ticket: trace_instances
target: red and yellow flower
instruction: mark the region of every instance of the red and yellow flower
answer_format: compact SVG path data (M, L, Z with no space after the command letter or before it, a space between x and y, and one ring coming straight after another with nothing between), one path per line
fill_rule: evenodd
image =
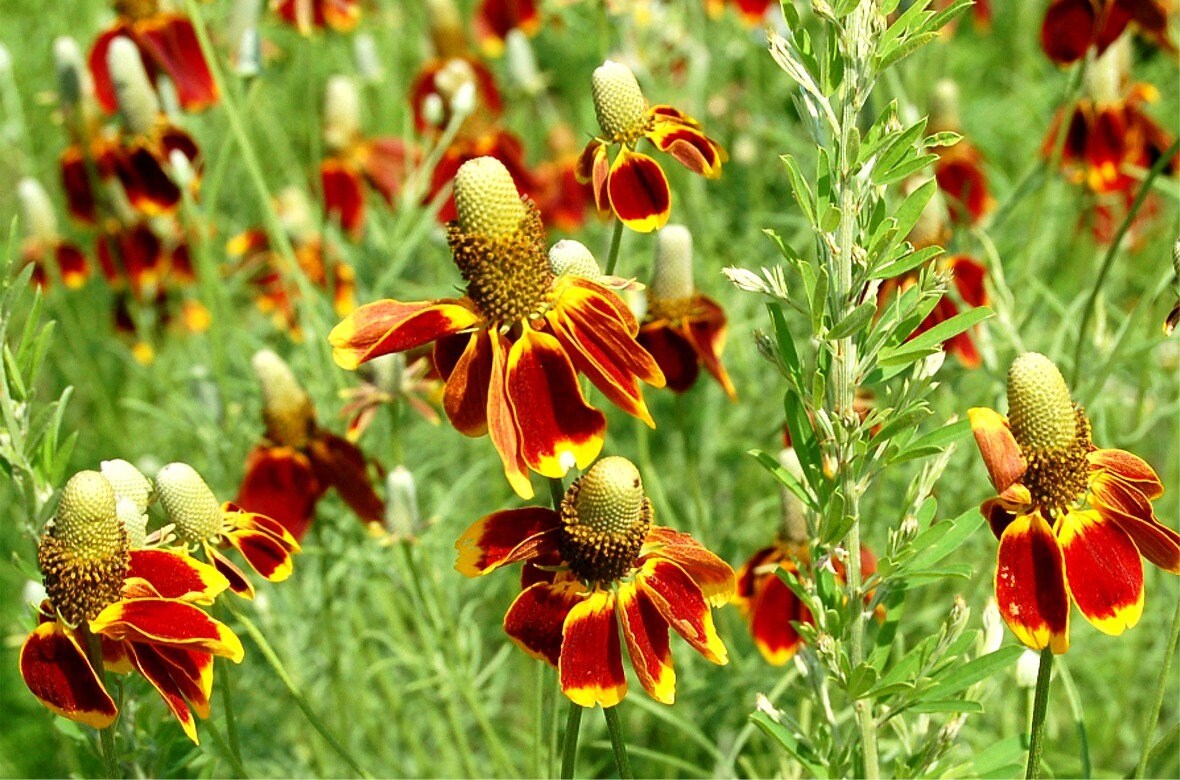
M361 9L359 0L272 0L272 6L276 13L286 22L296 27L301 34L308 35L315 29L329 29L335 32L348 32L355 29L360 19Z
M1167 5L1156 0L1054 0L1048 6L1041 30L1041 45L1047 56L1057 64L1064 65L1079 61L1092 46L1101 55L1133 24L1143 34L1165 48L1174 49L1167 37L1169 9Z
M485 55L496 58L503 53L507 36L513 30L520 30L523 34L532 36L540 29L541 21L537 0L481 0L474 17L475 32L481 48Z
M138 672L155 688L191 740L198 742L193 715L208 718L213 680L213 658L218 655L239 663L244 654L240 641L228 627L207 615L199 605L210 605L229 583L214 568L177 553L163 550L129 549L126 531L117 516L115 491L99 472L89 471L74 475L63 490L57 513L41 540L37 555L48 597L40 607L39 626L26 638L20 653L20 671L29 689L49 710L68 719L100 729L113 725L119 711L103 680L103 668L117 673Z
M155 482L156 493L179 542L186 547L199 546L205 556L229 582L229 587L238 595L248 599L254 597L254 588L245 575L220 549L235 548L254 571L270 582L281 582L289 577L293 569L292 555L300 551L300 545L284 526L267 516L246 511L231 503L220 504L200 475L186 463L170 463L159 470Z
M715 18L721 17L727 5L733 6L740 16L743 23L750 27L755 27L764 23L767 14L772 7L777 8L779 4L774 0L705 0L706 10L710 17Z
M114 113L118 107L118 75L112 72L109 61L110 46L121 36L132 42L152 84L156 84L162 74L174 84L181 107L189 111L200 111L216 103L219 98L218 88L203 54L192 22L183 15L161 10L159 0L114 0L116 21L100 34L90 51L88 62L99 104L106 113Z
M18 184L17 191L25 221L26 237L21 248L21 255L24 265L33 265L32 283L42 287L46 287L53 277L47 270L50 261L56 265L56 271L65 287L76 289L84 285L89 276L88 264L81 248L60 236L56 216L47 194L37 179L25 178Z
M1000 542L995 580L996 598L1007 625L1022 642L1037 651L1048 647L1060 655L1069 649L1070 603L1076 604L1087 621L1104 634L1117 635L1138 623L1144 604L1144 580L1140 556L1170 573L1180 574L1180 534L1158 522L1151 503L1163 493L1163 486L1154 470L1141 458L1120 449L1097 449L1091 441L1091 425L1082 408L1072 402L1067 384L1051 361L1037 353L1027 353L1014 360L1008 374L1009 419L988 408L973 408L968 412L977 443L997 495L982 502L981 511Z
M544 229L535 205L520 196L508 170L497 160L485 157L466 162L456 176L454 190L458 219L448 225L448 238L456 263L468 284L465 297L406 303L390 299L361 306L329 333L336 362L348 370L383 354L407 351L435 341L433 360L445 382L444 409L454 428L468 436L489 435L502 461L508 481L520 496L532 497L529 469L548 477L562 477L573 465L585 469L601 451L606 423L602 413L588 404L577 379L578 371L586 375L614 404L653 426L638 382L662 387L663 377L653 358L635 341L639 324L618 296L593 280L570 275L554 277L544 249Z
M638 232L650 232L665 226L670 215L671 196L667 178L656 159L634 150L639 141L645 138L690 170L709 179L719 178L726 155L723 149L703 132L697 121L668 105L650 106L630 68L623 64L608 60L594 72L592 82L595 111L602 133L587 144L578 160L577 173L579 181L592 183L596 204L600 212L614 214L629 228ZM610 160L610 148L620 147L614 161Z
M692 274L693 257L692 236L683 225L668 225L659 232L652 280L647 289L647 307L637 340L652 354L664 375L669 389L682 394L693 386L703 366L723 388L731 400L736 400L736 392L720 358L726 340L727 318L721 306L712 299L694 290Z
M319 427L310 398L286 363L273 352L263 350L255 354L252 365L262 387L265 439L248 454L242 483L233 505L248 513L255 513L275 520L296 540L302 539L314 517L316 504L331 486L335 488L340 497L364 523L371 525L382 521L384 505L373 489L369 477L369 459L353 443Z
M480 576L502 566L523 561L523 589L504 617L505 632L524 652L557 668L563 693L583 707L618 705L628 690L619 643L621 635L641 686L657 701L671 704L675 694L675 679L669 642L670 626L698 652L716 665L728 663L727 650L715 630L710 609L727 603L735 589L733 569L687 534L652 524L653 511L635 466L624 458L610 457L600 460L566 491L559 511L538 506L497 512L478 520L456 541L458 571L469 577Z

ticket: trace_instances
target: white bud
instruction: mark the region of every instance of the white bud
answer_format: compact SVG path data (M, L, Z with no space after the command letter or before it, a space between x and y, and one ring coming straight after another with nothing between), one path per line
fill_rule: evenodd
M557 242L549 249L548 258L553 275L560 276L566 274L596 280L601 276L601 269L590 250L583 244L575 240L566 239Z
M692 274L693 248L692 235L684 225L669 224L657 233L656 253L650 290L653 299L672 301L692 298L694 290Z
M380 83L384 78L384 70L375 40L369 32L359 32L354 37L354 61L360 78L365 82L371 84Z
M22 589L22 601L27 604L31 605L34 609L38 608L47 596L43 583L39 580L26 580Z
M46 191L36 179L27 176L18 183L17 193L25 223L26 234L31 238L50 243L58 238L58 225L52 204Z
M143 473L128 461L120 459L101 461L100 471L112 486L117 497L131 500L139 513L145 512L151 500L153 492L152 484Z
M722 272L730 282L743 291L772 295L773 292L762 277L750 270L734 266L722 268Z
M360 133L360 95L352 79L345 76L333 76L328 81L325 92L323 137L325 145L329 151L338 152L348 148Z
M387 497L385 508L384 519L387 531L396 538L411 538L421 529L421 524L414 479L412 474L405 466L399 465L389 472L386 479Z
M173 180L179 187L184 188L190 185L195 177L195 172L189 159L180 149L173 149L169 154L169 163L171 170Z
M1015 669L1015 679L1018 687L1029 689L1035 688L1039 671L1040 661L1040 653L1027 648L1017 661Z
M153 129L160 113L160 102L144 67L138 47L126 36L118 36L111 42L107 55L107 62L116 95L119 110L125 124L132 133L143 135L149 134Z
M979 654L986 655L998 650L1002 643L1004 632L1003 622L995 598L989 597L983 611L981 620L983 625Z
M250 78L257 76L262 71L261 58L261 38L257 28L252 26L243 30L239 38L239 42L234 70L239 77Z
M53 52L59 92L59 99L63 107L76 107L85 99L89 99L93 94L93 82L78 44L72 37L62 36L55 39L53 46Z
M424 97L422 104L422 114L427 124L437 127L442 124L445 114L446 107L441 96L437 93L431 92Z
M280 223L291 242L296 245L303 243L313 235L316 229L315 220L310 202L305 191L298 186L292 185L280 190L275 199L275 210L279 218Z
M12 60L11 55L7 47L2 43L0 43L0 77L6 77L12 72Z
M121 497L117 499L116 512L119 519L123 524L127 534L128 545L129 549L140 549L144 547L146 536L146 528L148 520L148 516L137 508L136 502L129 498Z
M545 80L539 68L529 39L521 30L514 28L508 32L505 41L505 56L507 71L513 82L523 93L530 95L537 95L545 89Z
M452 97L450 105L453 115L461 119L469 116L474 112L476 101L476 91L474 83L467 82L460 85L455 91Z

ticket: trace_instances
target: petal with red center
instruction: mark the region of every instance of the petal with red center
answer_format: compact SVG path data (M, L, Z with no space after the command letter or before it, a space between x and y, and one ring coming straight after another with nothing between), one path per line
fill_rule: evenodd
M579 277L567 277L563 279L560 294L562 298L569 298L562 303L579 312L587 307L594 309L596 318L615 319L630 336L634 337L638 332L639 324L630 308L618 293L592 280ZM657 384L654 378L658 375L653 374L653 379L644 379L651 384Z
M722 167L722 154L718 145L698 129L679 123L657 121L648 136L660 150L669 154L691 171L710 179L720 178Z
M670 105L666 104L659 104L652 106L649 110L649 114L656 119L657 123L671 123L698 129L700 128L700 123L689 115Z
M273 537L291 552L296 553L300 552L300 546L298 542L281 523L265 515L247 511L231 502L225 502L222 506L222 513L226 523L235 528L251 529L265 533Z
M736 4L743 20L748 26L756 26L762 22L774 0L736 0Z
M724 561L687 534L668 527L652 526L647 535L640 553L640 564L650 555L667 558L680 566L698 586L711 606L720 606L729 602L738 590L734 570Z
M112 27L101 32L95 40L88 56L88 67L93 80L95 98L104 112L110 115L117 110L117 99L113 82L108 68L108 51L113 40L118 37L128 37L134 42L136 38L129 24L119 19ZM145 62L145 69L150 66Z
M548 550L556 549L560 518L554 510L544 507L525 507L494 512L473 523L454 544L458 555L454 569L469 577L480 576L504 565L533 558Z
M505 475L514 491L522 498L532 498L534 494L528 473L528 467L521 453L521 441L514 414L506 388L506 365L510 348L506 338L497 331L488 331L492 349L492 367L488 390L487 416L489 436L501 460Z
M91 631L113 639L179 646L201 650L239 662L244 658L244 651L239 639L227 626L209 616L199 608L182 600L162 599L140 599L116 602L103 609L90 623Z
M1101 472L1090 479L1090 504L1102 517L1116 523L1133 539L1143 556L1155 565L1169 572L1180 574L1180 534L1157 521L1150 502L1140 491L1116 477L1110 472Z
M777 546L769 546L756 551L740 568L736 575L736 586L733 600L744 613L748 614L757 595L757 588L764 573L763 568L782 557Z
M34 696L53 712L66 718L99 729L109 727L115 720L118 713L115 703L88 660L85 652L68 630L55 622L47 622L40 625L27 637L20 650L20 670L25 683Z
M628 228L641 233L648 233L663 227L669 219L671 198L668 183L664 173L657 162L649 156L634 152L624 146L611 165L606 183L606 190L611 210ZM596 172L599 165L596 159Z
M316 15L322 18L322 24L337 32L348 32L354 29L360 20L361 10L358 0L312 0L321 6Z
M717 634L713 622L710 608L700 588L680 566L670 560L653 557L644 562L635 579L642 593L649 598L666 621L695 649L711 662L722 665L728 662L726 648Z
M135 671L130 663L125 642L116 641L105 638L100 638L103 656L103 665L107 671L118 674L126 674Z
M172 667L155 653L152 647L128 642L127 647L132 665L157 691L190 740L199 744L193 714L187 704L180 684L172 677Z
M700 372L700 365L697 353L692 344L667 320L658 320L642 325L636 340L653 356L665 379L666 386L674 392L683 393L692 387Z
M393 137L382 137L369 140L365 145L363 168L366 179L382 196L390 205L398 193L408 174L408 166L415 156L410 154L404 141Z
M984 283L986 276L986 268L980 263L965 255L958 255L949 259L948 265L952 269L955 287L964 303L973 307L984 306L989 302Z
M321 484L333 486L341 498L364 523L382 523L384 515L384 503L374 490L368 472L368 460L358 447L342 437L320 430L308 443L306 453Z
M174 83L182 108L187 111L200 111L216 103L218 99L218 89L202 52L193 24L186 18L177 14L163 13L136 24L137 41Z
M488 336L486 331L476 331L467 338L466 346L458 360L448 372L443 398L445 413L454 428L465 435L475 437L485 435L488 429L488 389L491 382L493 356Z
M639 590L634 582L621 584L617 592L616 601L621 620L623 635L634 670L643 687L653 699L665 704L673 704L675 696L675 678L670 649L668 623L648 597Z
M1008 524L1031 505L1031 496L1027 488L1019 483L1014 483L1000 495L985 500L981 505L980 510L997 539L1001 537Z
M242 483L234 503L243 509L270 517L284 526L294 539L302 539L314 515L315 504L327 489L327 485L319 480L308 457L290 447L257 446L248 456Z
M1016 440L1010 431L1008 421L1001 415L987 407L976 407L968 410L969 421L977 444L994 487L1001 493L1021 478L1027 469L1027 463Z
M364 192L360 172L344 159L330 158L323 161L320 168L321 184L326 212L329 217L338 221L342 229L354 239L359 236L364 224L365 214Z
M721 386L731 400L736 400L736 391L720 359L726 341L727 319L724 312L718 304L704 295L697 295L694 300L692 316L685 318L682 332L697 354L701 363Z
M791 621L801 622L811 616L797 597L780 578L777 571L763 574L750 615L750 629L753 640L766 661L772 665L779 666L786 664L795 654L802 639ZM795 563L785 560L781 565L786 571L795 571Z
M159 596L170 599L181 599L201 604L212 604L216 596L229 587L229 582L213 567L188 556L165 550L153 549L135 549L130 551L130 560L127 577L141 578L149 583Z
M454 300L406 303L390 300L382 300L362 306L351 313L331 331L328 338L333 347L333 357L339 366L351 370L376 357L395 352L403 352L475 326L480 322L478 315L466 306Z
M181 190L164 169L154 150L147 147L141 142L134 142L115 158L115 171L132 206L147 216L154 216L171 213L180 204Z
M67 207L72 217L87 224L94 224L97 218L94 194L91 187L90 176L86 161L81 149L78 145L72 145L62 152L59 164L61 184L65 194Z
M608 591L595 590L574 606L564 622L558 670L562 691L572 702L584 707L611 707L621 702L627 691L627 682L623 667L614 594Z
M1041 46L1050 59L1059 64L1070 64L1082 58L1091 44L1095 33L1096 20L1094 7L1091 0L1054 0L1047 9L1041 30Z
M169 666L172 677L199 718L208 718L210 713L210 700L213 682L213 656L205 652L162 646L154 646L150 648ZM145 646L137 648L141 653Z
M89 275L86 258L82 251L72 243L64 242L58 242L55 248L55 259L64 284L71 289L80 289L85 283Z
M1065 581L1064 563L1061 549L1049 525L1039 514L1023 514L1016 517L1005 529L1000 540L995 578L996 597L1002 617L1019 640L1032 649L1041 650L1048 646L1057 654L1067 652L1069 645L1069 619L1070 603Z
M1143 574L1139 551L1129 536L1115 523L1105 521L1096 511L1069 512L1062 520L1057 534L1064 558L1067 585L1071 596L1086 619L1099 630L1110 635L1118 635L1135 625L1141 616L1144 602Z
M1148 499L1152 500L1160 497L1164 491L1163 485L1154 469L1145 461L1132 453L1117 449L1097 449L1087 456L1093 470L1103 470L1111 473L1124 483L1128 483L1134 487Z
M543 582L532 585L519 594L504 617L503 625L505 632L513 642L532 657L547 662L556 668L561 654L564 622L572 609L585 597L583 585L569 581L551 584Z
M557 339L551 335L526 328L513 345L507 359L505 389L520 436L520 452L528 467L549 478L561 478L574 464L580 469L586 469L599 454L604 440L606 423L603 414L586 403L572 365Z
M255 588L242 570L219 551L210 545L205 545L205 551L207 556L213 563L217 569L230 583L230 590L240 597L251 601L255 595Z
M482 0L474 18L474 25L481 49L486 56L498 57L504 52L504 42L509 32L514 29L519 29L527 35L535 33L539 24L539 17L536 0Z
M271 535L260 531L247 529L236 529L226 532L224 536L241 554L256 572L270 582L280 582L286 580L293 571L293 561L288 549Z
M606 185L609 174L609 164L607 146L602 140L595 138L589 142L580 154L575 165L575 175L579 183L590 184L597 209L601 212L609 212L609 199L606 192Z

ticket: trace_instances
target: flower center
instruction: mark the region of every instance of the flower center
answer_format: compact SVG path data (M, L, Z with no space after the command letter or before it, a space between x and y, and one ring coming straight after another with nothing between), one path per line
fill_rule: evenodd
M315 426L315 414L308 394L301 386L289 366L275 352L268 350L259 350L252 359L252 366L262 388L263 400L262 415L268 437L279 445L300 449L306 446Z
M540 314L551 295L554 278L545 249L545 237L539 211L531 200L520 196L508 171L499 160L482 156L464 163L455 177L454 194L458 219L448 224L448 239L456 264L467 283L467 294L485 318L500 324L517 322Z
M652 507L644 492L638 470L630 461L619 457L608 457L600 460L585 474L569 487L561 503L562 529L559 542L562 555L575 575L582 581L593 584L615 582L632 569L651 524Z
M156 488L161 504L179 539L189 544L218 540L222 525L221 507L215 496L198 473L188 464L177 462L162 467L156 477Z
M592 78L592 92L596 116L606 139L613 143L632 144L645 134L649 129L648 103L632 71L626 65L608 60L594 71Z
M1026 459L1028 467L1021 481L1029 490L1034 503L1049 514L1063 514L1083 497L1086 491L1089 466L1086 456L1091 449L1091 427L1083 409L1072 402L1068 387L1056 366L1047 358L1037 353L1025 353L1014 361L1008 372L1008 399L1011 430Z
M63 490L56 515L39 544L38 561L48 599L62 620L71 625L77 625L96 616L107 606L120 598L129 562L126 532L117 516L115 492L108 481L96 471L83 471L72 477Z

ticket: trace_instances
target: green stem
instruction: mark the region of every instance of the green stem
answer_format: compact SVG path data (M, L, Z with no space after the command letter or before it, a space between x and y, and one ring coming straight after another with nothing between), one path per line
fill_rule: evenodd
M231 670L223 666L221 673L221 683L222 699L226 722L227 743L235 769L235 773L241 777L245 777L244 765L241 756L240 744L233 702L233 690Z
M566 728L563 738L562 755L560 777L564 780L568 780L573 777L576 761L581 718L582 717L583 707L570 700L567 716Z
M1155 730L1165 696L1169 691L1168 680L1171 664L1180 643L1180 601L1178 601L1164 655L1152 708L1148 712L1141 732L1143 741L1141 756L1137 765L1134 778L1144 778L1151 750L1151 738Z
M332 749L345 763L353 773L369 780L373 777L355 761L344 746L326 726L312 708L310 704L263 633L254 622L245 615L235 603L228 601L227 607L253 640L309 723Z
M1086 332L1092 316L1096 299L1101 290L1122 242L1126 234L1151 190L1151 186L1154 181L1171 162L1180 149L1180 139L1177 139L1169 148L1154 164L1145 177L1128 212L1119 227L1105 254L1098 274L1082 311L1082 318L1078 328L1074 354L1071 385L1076 387L1081 371L1082 354L1086 343Z
M1043 745L1049 688L1053 658L1053 651L1047 647L1041 651L1040 662L1036 684L1032 720L1030 731L1028 761L1026 769L1026 780L1033 780L1039 776Z
M1084 710L1079 693L1066 664L1062 662L1058 667L1063 687L1067 697L1078 734L1079 742L1079 758L1081 762L1081 777L1087 780L1092 777L1092 766Z
M620 219L616 218L608 253L607 263L605 269L605 274L609 276L614 274L618 259L619 252L624 225Z
M630 763L622 730L617 711L617 706L604 708L603 710L619 775L622 780L627 780L634 777Z
M115 750L114 735L114 724L105 728L98 729L100 738L101 751L104 767L104 777L115 779L121 776ZM104 689L107 689L105 668L100 638L92 633L84 622L81 627L81 632L84 636L88 659Z

